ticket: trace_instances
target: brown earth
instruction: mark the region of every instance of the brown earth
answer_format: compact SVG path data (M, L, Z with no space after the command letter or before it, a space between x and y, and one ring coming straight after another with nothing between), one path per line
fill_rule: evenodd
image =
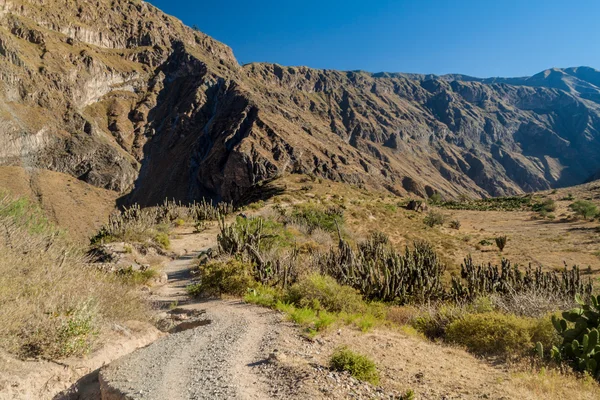
M87 244L90 237L94 235L107 220L110 213L114 211L117 196L115 192L95 187L69 175L42 169L27 169L19 167L0 167L0 193L16 196L24 196L39 204L49 219L68 232L71 238Z

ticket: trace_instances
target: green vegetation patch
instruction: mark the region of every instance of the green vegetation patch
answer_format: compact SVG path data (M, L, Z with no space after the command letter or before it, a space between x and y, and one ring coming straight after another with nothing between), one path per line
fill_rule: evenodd
M330 359L330 367L335 370L348 372L355 378L359 380L368 382L375 385L379 384L380 377L375 364L371 359L364 355L352 351L345 347L337 348Z

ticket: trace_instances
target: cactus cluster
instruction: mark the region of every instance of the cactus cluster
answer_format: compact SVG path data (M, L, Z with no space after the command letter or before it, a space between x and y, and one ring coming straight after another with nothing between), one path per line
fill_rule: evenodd
M497 293L499 294L518 293L531 291L544 292L566 298L573 298L577 295L588 296L592 294L592 286L591 281L586 282L581 278L579 269L576 265L571 269L566 268L560 273L553 271L543 271L541 267L534 268L530 265L523 271L516 265L512 265L509 260L503 259L500 267L491 264L483 265L475 265L470 255L463 262L460 277L453 277L450 295L454 300L473 300L479 296Z
M184 204L180 202L165 200L162 205L154 208L157 214L157 222L162 223L170 223L179 219L197 222L216 220L222 215L231 214L234 210L232 203L219 203L215 205L211 202L204 199L199 202L194 202L188 205Z
M438 299L444 297L444 289L442 283L442 278L445 268L430 245L425 242L415 242L412 249L407 247L404 254L395 252L390 246L388 238L381 234L373 234L369 239L357 245L355 250L340 236L338 249L332 249L328 255L322 259L322 270L335 278L342 284L351 286L358 290L368 299L390 302L396 302L400 304Z
M109 240L122 239L129 233L140 234L154 229L157 225L166 224L170 224L180 219L182 220L193 221L197 223L210 220L217 220L220 215L224 215L233 212L233 206L229 203L221 203L214 205L210 202L203 200L200 202L187 205L173 201L165 201L161 206L142 208L136 203L130 207L126 207L110 216L108 221L92 239L92 244L98 243Z
M571 362L574 368L582 372L587 372L596 379L600 379L600 296L589 296L589 303L583 300L581 296L577 295L576 300L580 306L562 313L562 319L555 316L552 317L552 322L559 335L563 338L560 346L553 346L551 353L552 358L559 362L565 360ZM543 356L543 349L539 342L536 346L539 355Z
M241 258L252 263L254 277L257 282L274 286L279 285L286 287L295 279L295 262L298 252L294 249L287 262L283 262L280 258L274 261L266 260L263 255L266 249L265 239L272 237L264 232L264 220L261 218L238 218L234 223L227 225L223 216L219 218L220 232L217 237L218 248L220 253Z

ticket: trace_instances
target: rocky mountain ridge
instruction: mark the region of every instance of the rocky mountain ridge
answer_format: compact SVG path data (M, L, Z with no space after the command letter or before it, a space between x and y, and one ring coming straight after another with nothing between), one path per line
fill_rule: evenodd
M480 79L456 75L442 77L405 74L374 74L293 67L256 63L240 66L229 48L140 0L67 0L0 0L0 165L19 166L31 171L46 169L71 175L92 185L119 192L129 200L151 205L168 197L190 202L203 196L237 201L253 186L285 172L307 173L359 186L384 188L398 194L431 195L435 190L452 197L461 194L476 196L506 195L582 183L600 172L600 147L599 72L589 68L555 69L530 78Z

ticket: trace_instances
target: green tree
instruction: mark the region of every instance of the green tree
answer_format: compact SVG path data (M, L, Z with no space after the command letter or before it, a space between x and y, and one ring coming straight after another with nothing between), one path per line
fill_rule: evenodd
M575 212L575 214L584 218L585 219L592 219L598 216L598 210L597 206L593 203L589 201L579 200L570 205L571 210Z

